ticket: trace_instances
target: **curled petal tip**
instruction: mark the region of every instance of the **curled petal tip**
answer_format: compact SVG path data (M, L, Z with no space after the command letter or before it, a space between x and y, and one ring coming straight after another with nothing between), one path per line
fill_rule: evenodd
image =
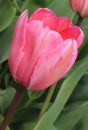
M81 17L88 17L88 0L69 0L70 5L73 11L80 14Z
M28 10L27 9L20 15L23 16L28 16Z

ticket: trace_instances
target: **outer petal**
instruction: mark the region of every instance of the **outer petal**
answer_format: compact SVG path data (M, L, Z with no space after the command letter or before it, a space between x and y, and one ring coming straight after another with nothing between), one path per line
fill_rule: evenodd
M36 57L38 55L48 52L54 48L56 48L56 47L61 45L63 41L63 39L61 35L59 35L61 34L57 32L49 29L48 27L44 27L42 22L40 21L32 20L34 21L31 21L28 28L29 32L29 36L30 34L33 40L34 38L34 42L30 44L34 44L34 49L33 47L34 53L32 54Z
M39 8L41 9L37 9L32 15L29 19L29 21L32 20L39 20L43 22L46 27L47 25L50 29L55 30L58 26L58 20L54 12L49 9L45 8Z
M84 35L82 31L79 27L73 26L71 28L67 28L64 30L60 32L60 33L65 41L65 39L67 39L71 38L76 40L77 41L77 45L79 48L82 43L84 38Z
M54 12L46 8L39 8L41 9L37 9L32 15L29 19L29 21L32 20L41 20L44 24L44 25L49 27L51 29L59 32L63 30L68 27L71 27L73 25L70 19L66 17L57 17Z
M82 11L83 5L84 7L85 0L69 0L70 2L70 4L73 10L77 12L78 12Z
M34 12L30 18L30 20L41 20L45 19L49 17L55 17L56 15L54 12L47 8L40 8L38 9Z
M50 30L48 29L50 28L44 27L42 22L37 20L33 20L29 22L26 27L26 32L27 30L25 37L26 35L26 39L24 49L23 48L24 55L19 63L16 73L16 80L17 80L25 86L28 86L28 84L30 80L31 75L33 71L34 67L36 63L37 58L42 54L47 53L53 49L53 48L57 48L57 46L60 46L62 44L63 40L60 34L54 31Z
M26 27L25 29L28 18L27 17L28 13L27 10L23 13L22 13L17 22L16 25L14 32L14 33L11 45L9 56L9 64L10 70L14 78L15 78L15 76L19 63L24 55L23 51L22 51L24 47L25 43L25 39L26 37L25 36L26 32L25 34L26 30Z
M42 90L48 87L55 82L64 76L64 75L71 67L75 61L75 60L77 56L77 45L75 40L68 39L70 40L66 40L61 46L56 48L57 49L54 49L50 52L46 54L40 56L37 61L33 73L31 77L31 79L29 83L29 86L28 87L33 90Z
M88 17L88 0L82 0L84 3L83 2L84 6L82 6L81 16Z
M58 28L57 26L56 31L60 32L66 29L67 28L69 28L73 26L71 19L66 17L58 17Z

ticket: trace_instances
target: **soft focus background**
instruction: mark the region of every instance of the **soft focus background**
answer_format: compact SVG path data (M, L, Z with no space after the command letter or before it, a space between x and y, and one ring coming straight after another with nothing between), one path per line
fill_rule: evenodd
M39 116L39 114L42 108L44 101L49 90L49 89L42 91L38 92L34 92L29 90L26 91L13 117L10 123L10 127L7 127L6 130L33 130L35 127L35 130L88 130L88 18L84 18L81 27L84 32L85 37L83 45L81 46L79 50L79 54L76 62L70 71L64 78L59 81L52 96L52 98L48 106L48 113L46 113L45 117L40 119L40 122L39 127L36 127ZM10 74L8 67L8 56L10 44L14 29L15 24L18 17L25 9L28 9L29 13L29 17L31 15L34 10L40 7L46 7L52 9L57 15L58 16L63 16L70 17L75 25L78 19L78 15L73 12L72 11L69 5L69 1L67 0L14 0L0 0L0 122L2 122L3 118L15 95L16 94L16 90L19 86L13 79ZM64 104L62 108L58 109L55 116L53 113L55 109L53 109L53 112L49 111L55 100L59 102L59 100ZM71 96L69 93L71 87L72 91ZM59 93L60 97L58 101L57 96ZM62 90L61 89L61 88L67 88ZM65 97L68 95L67 100ZM55 107L57 107L57 104L55 104ZM51 120L54 119L54 121ZM48 119L47 117L48 114Z

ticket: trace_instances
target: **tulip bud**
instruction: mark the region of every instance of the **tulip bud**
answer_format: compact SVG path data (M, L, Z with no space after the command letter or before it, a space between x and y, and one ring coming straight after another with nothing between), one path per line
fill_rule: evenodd
M83 34L82 30L78 27L73 25L70 19L66 17L57 17L54 12L49 9L45 8L38 8L32 15L28 20L28 12L27 10L22 13L17 22L11 44L9 56L9 68L11 73L15 80L16 80L25 87L29 89L37 91L46 89L47 88L54 83L59 80L67 73L74 63L77 57L78 49L78 48L82 43L84 35Z
M73 10L74 11L81 15L81 17L88 17L88 0L69 0L71 7Z

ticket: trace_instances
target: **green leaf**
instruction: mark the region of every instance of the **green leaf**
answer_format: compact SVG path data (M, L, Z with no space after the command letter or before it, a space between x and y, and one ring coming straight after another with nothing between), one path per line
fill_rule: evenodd
M9 50L12 36L13 34L14 27L17 19L17 17L15 17L13 21L9 27L4 31L0 33L0 63L1 63L8 59Z
M71 18L73 18L74 14L74 12L72 12L71 8L70 8L68 0L63 0L63 2L60 0L54 0L51 2L52 3L47 6L47 7L53 10L54 12L55 10L55 13L59 16L67 16Z
M80 130L88 130L88 108L86 108L86 110L81 122L82 122Z
M15 16L16 12L16 8L11 5L10 0L5 0L7 1L2 1L1 5L0 6L0 32L3 31L7 26L8 28L8 24L9 26Z
M34 127L36 122L25 122L21 124L20 123L17 129L20 130L30 130L28 129L33 130Z
M51 125L50 130L60 130L58 129L53 125Z
M38 0L34 0L36 3L42 7L46 7L48 5L53 1L51 0L41 0L43 1Z
M41 97L44 92L44 91L37 92L29 90L28 91L28 95L30 99L36 99L40 97L40 95Z
M79 50L79 54L78 59L82 59L81 60L85 58L88 58L88 19L84 19L82 23L81 27L84 33L84 41L82 45Z
M19 124L18 127L15 128L18 130L30 130L28 129L33 130L36 123L37 122L32 121L34 122L31 121L29 122L24 122ZM53 125L51 125L50 130L59 130Z
M84 102L80 104L78 103L74 104L76 105L72 104L73 105L69 107L69 105L66 111L62 112L62 113L55 123L56 128L57 128L61 130L72 130L73 127L74 129L74 127L82 118L86 110L87 108L88 110L88 102Z
M36 3L34 2L36 1L30 0L26 0L23 5L21 9L21 13L22 12L26 9L28 9L29 13L29 17L37 8L41 7Z
M52 106L41 118L35 127L35 129L33 130L39 130L43 129L41 130L49 129L49 126L54 123L57 118L60 114L64 107L64 106L72 93L81 77L83 76L85 72L88 68L88 59L81 61L80 62L77 67L75 71L71 74L69 76L63 83L59 92L58 93L57 97L56 97L55 101ZM50 117L52 116L53 118Z
M76 89L74 91L71 96L69 101L71 102L84 100L88 100L88 75L84 75L81 79L77 85Z
M38 117L40 111L38 110L40 109L33 109L35 108L30 109L30 107L28 108L23 108L16 110L16 111L11 121L12 123L23 122L30 121L28 122L32 121L36 121Z
M0 90L0 109L2 113L6 113L5 112L10 105L16 93L16 90L14 88L10 87L9 87L5 90Z

